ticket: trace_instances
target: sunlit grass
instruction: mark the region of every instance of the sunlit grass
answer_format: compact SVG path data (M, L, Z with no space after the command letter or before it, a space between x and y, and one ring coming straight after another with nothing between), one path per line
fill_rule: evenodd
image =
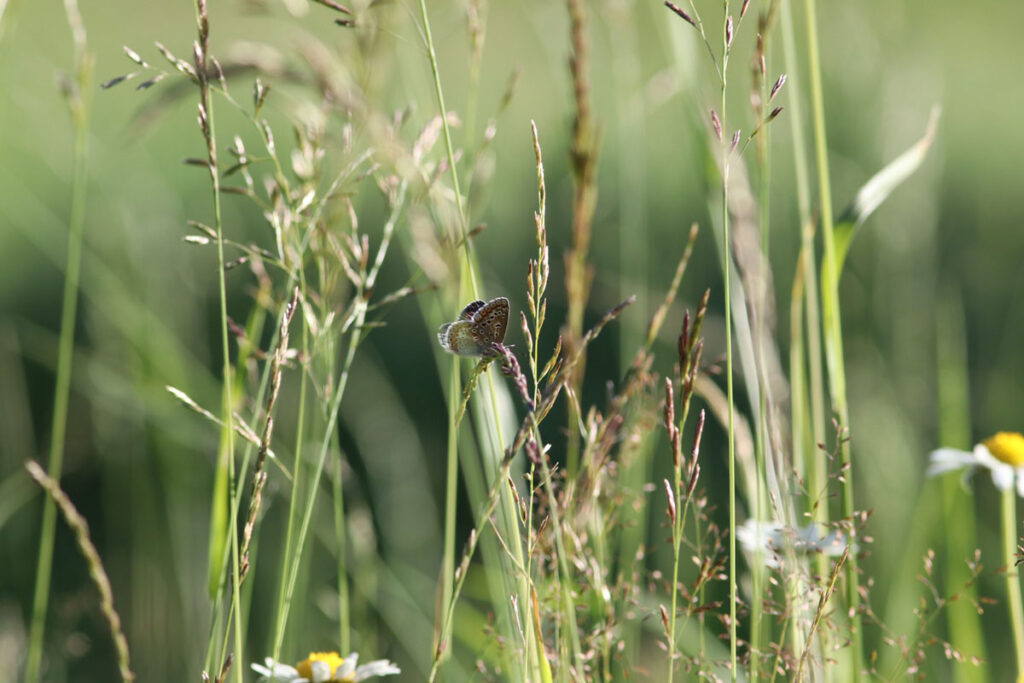
M936 318L958 335L919 339L922 354L936 353L940 421L961 426L930 435L930 417L917 426L923 452L899 454L918 479L883 483L905 491L914 529L901 549L872 543L894 521L863 506L879 483L861 475L886 458L862 447L884 429L859 417L855 379L865 335L844 317L844 266L861 225L929 161L939 113L915 112L915 134L847 183L834 182L833 107L825 80L831 45L818 33L825 5L777 1L632 7L584 3L516 8L487 4L265 3L263 18L198 1L188 41L167 26L155 47L125 47L132 71L104 82L103 106L143 107L139 125L180 155L159 161L193 182L179 263L145 243L141 251L78 244L89 217L83 188L104 173L84 152L91 119L73 108L74 158L61 335L18 321L4 343L4 370L29 360L56 408L43 411L31 391L3 393L47 428L50 476L32 474L72 524L85 560L69 550L50 502L40 520L16 512L28 502L21 463L0 484L0 526L19 560L11 584L37 599L11 620L0 610L0 654L11 652L13 677L56 681L128 676L128 661L141 680L396 676L403 680L828 680L997 677L1024 667L1016 494L997 475L1001 503L978 513L1000 519L998 539L957 514L956 505L975 504L952 479L926 484L926 451L969 445L965 334L953 308ZM473 300L510 302L503 338L474 340L472 359L446 352L434 333ZM557 107L539 90L537 70L492 79L512 43L557 86ZM132 283L174 271L183 313ZM687 113L666 139L640 130L668 106ZM1002 435L982 442L997 462L1020 445ZM251 40L228 39L236 21L273 29ZM106 203L155 202L101 183ZM88 87L84 42L75 41L77 88ZM505 166L529 169L526 195L502 173ZM99 578L100 599L80 587L82 566ZM652 195L668 183L687 200L673 205ZM984 634L996 628L1013 635L987 647ZM85 328L74 323L79 298L86 303ZM607 110L608 82L620 100Z

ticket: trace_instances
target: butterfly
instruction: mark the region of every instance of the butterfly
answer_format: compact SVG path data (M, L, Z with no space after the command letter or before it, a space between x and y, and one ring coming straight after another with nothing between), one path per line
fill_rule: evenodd
M498 297L487 302L476 300L466 305L460 313L456 321L445 323L439 327L437 335L440 345L447 351L460 356L480 356L489 353L493 343L502 343L505 337L509 318L509 303L506 297Z

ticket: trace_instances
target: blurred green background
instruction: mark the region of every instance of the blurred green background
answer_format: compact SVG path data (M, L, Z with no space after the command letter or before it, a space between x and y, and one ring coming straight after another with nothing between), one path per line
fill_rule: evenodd
M841 287L858 507L872 510L870 554L863 564L875 609L893 629L906 628L921 553L944 542L936 516L938 487L923 478L926 454L939 444L936 339L958 335L939 313L963 322L970 398L970 443L1000 429L1020 430L1024 400L1024 220L1019 163L1024 151L1021 27L1024 5L991 0L973 3L872 0L858 3L821 3L819 14L834 202L841 209L868 177L920 137L933 104L943 107L938 137L922 168L871 218L854 242ZM207 630L206 547L216 432L163 391L167 383L182 388L207 407L217 405L220 356L214 252L183 243L187 219L210 220L208 177L180 160L204 154L191 90L174 99L174 77L141 94L128 83L104 92L96 84L131 69L122 44L160 64L154 40L186 58L195 32L190 2L82 2L95 76L91 102L84 262L63 486L87 519L112 581L139 680L197 680ZM678 320L707 287L713 289L708 356L721 354L721 279L710 227L706 111L718 97L706 56L693 31L656 2L588 2L594 115L602 127L590 320L632 292L642 297L591 353L588 400L600 402L607 379L616 379L671 277L691 221L702 224L695 255L659 346L661 372L669 372ZM25 641L35 568L41 497L23 474L22 461L47 454L70 196L73 136L56 77L71 68L71 41L60 2L0 1L0 539L0 680L14 680ZM372 563L355 579L378 626L357 643L412 670L429 655L430 621L402 623L405 599L431 610L438 565L446 415L433 355L434 325L408 299L392 308L362 349L342 411L340 440L350 461L351 512L412 598L377 588ZM537 190L528 122L536 120L545 157L552 256L551 319L564 315L562 253L567 245L571 186L567 149L572 117L567 12L560 2L490 2L473 137L477 139L517 69L519 82L509 106L496 119L496 136L470 201L471 222L488 226L476 239L486 296L506 295L521 310L526 262L535 252L532 222ZM49 680L98 680L113 676L112 652L85 567L66 528L60 523L46 642ZM275 46L289 65L313 36L342 55L352 54L356 38L319 5L295 17L280 4L222 0L211 5L212 50L222 56L259 42ZM410 106L416 130L437 112L414 4L400 0L363 10L379 18L379 53L370 70L384 112ZM788 346L788 299L799 241L787 110L772 126L771 252L783 358ZM434 2L430 8L448 106L466 122L469 43L464 2ZM298 649L331 649L330 602L318 588L331 580L331 564L314 543L301 618L292 618ZM987 569L980 592L999 595L995 494L986 476L961 503L978 506L978 542ZM738 33L727 130L752 128L748 96L753 20ZM225 198L225 232L236 239L266 244L272 239L249 204ZM983 622L995 673L1009 645L1002 605L988 607ZM229 308L246 311L253 279L244 268L229 273ZM301 99L276 81L267 116L281 124ZM404 284L409 274L397 257L385 268L382 292ZM242 126L223 105L218 111L222 148ZM358 203L362 225L380 224L379 201ZM260 658L265 631L253 630L246 662ZM768 79L787 69L773 37ZM242 73L229 86L246 101L254 75ZM930 658L931 675L946 676L950 667L938 652ZM251 590L273 595L273 578L257 574ZM722 481L724 460L705 463L706 477ZM271 495L267 534L282 520ZM273 608L255 598L253 624ZM698 1L711 18L721 5ZM293 144L282 124L278 144ZM523 346L515 325L508 338Z

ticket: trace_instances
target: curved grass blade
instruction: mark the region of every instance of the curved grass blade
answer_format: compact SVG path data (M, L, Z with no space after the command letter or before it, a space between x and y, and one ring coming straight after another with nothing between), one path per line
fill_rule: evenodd
M864 222L888 197L891 193L920 167L934 139L941 110L937 105L932 111L923 137L911 147L868 180L836 221L834 229L836 267L834 271L838 280L841 276L842 269L849 246L858 229ZM828 273L827 269L823 268L822 273Z

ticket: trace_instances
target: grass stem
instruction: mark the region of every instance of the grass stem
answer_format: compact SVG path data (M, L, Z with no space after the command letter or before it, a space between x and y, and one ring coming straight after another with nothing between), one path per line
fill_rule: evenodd
M88 109L91 80L92 57L87 51L85 30L75 0L65 0L65 10L73 38L76 78L64 85L71 116L74 141L72 187L57 363L54 391L47 473L51 480L59 481L62 474L66 435L82 255L87 189L88 133ZM56 529L56 506L52 498L46 498L44 504L36 569L25 673L25 682L32 683L39 681Z
M1020 683L1024 680L1024 602L1022 602L1021 585L1016 556L1018 541L1016 514L1016 488L1012 486L1002 492L1001 510L1002 514L1002 546L1007 595L1007 604L1014 646L1016 669L1016 680Z
M850 430L849 408L847 400L839 292L839 267L834 238L833 211L827 149L827 140L816 15L816 0L805 0L807 43L815 153L818 181L824 251L822 279L822 299L825 347L832 405L843 430ZM863 643L861 619L858 563L856 553L850 553L846 569L846 598L851 620L851 679L859 682L863 666ZM840 436L837 444L844 473L842 492L843 515L849 526L851 543L855 542L856 530L854 500L854 479L849 440Z
M459 426L453 410L460 394L460 368L457 360L452 363L449 392L449 420L446 475L447 482L444 529L444 557L442 561L442 608L438 628L440 632L433 652L435 656L431 676L437 676L438 655L442 655L452 627L450 613L445 607L455 600L456 594L453 581L455 518L455 497L457 493L457 443ZM424 38L432 75L458 217L458 236L453 242L463 245L463 266L460 270L459 299L464 301L467 293L474 299L480 298L472 240L468 239L468 214L463 200L440 72L425 0L419 1ZM505 513L501 531L509 540L509 546L515 554L513 558L519 566L524 566L521 555L522 547L513 501L507 489L501 486L500 493ZM490 449L481 441L481 453L501 454L500 414L493 377L489 372L487 376L491 412L493 417L490 433L493 438ZM528 597L530 593L529 577L521 576L519 588L518 623L527 623L530 617ZM542 648L530 642L533 630L527 628L524 633L527 641L523 646L543 657ZM490 461L496 465L503 458L495 457ZM500 477L506 476L505 468L500 468L504 473L493 472Z
M728 442L728 501L729 523L729 635L730 661L730 679L735 683L738 675L737 640L736 624L737 618L736 607L738 596L736 557L736 468L732 336L732 315L730 282L732 257L729 224L729 183L731 150L728 135L720 137L720 152L722 156L721 216L722 226L722 255L726 365L725 370L728 418L727 422ZM732 31L729 0L725 0L722 39L720 118L723 123L727 121L727 100L728 66L732 36Z

